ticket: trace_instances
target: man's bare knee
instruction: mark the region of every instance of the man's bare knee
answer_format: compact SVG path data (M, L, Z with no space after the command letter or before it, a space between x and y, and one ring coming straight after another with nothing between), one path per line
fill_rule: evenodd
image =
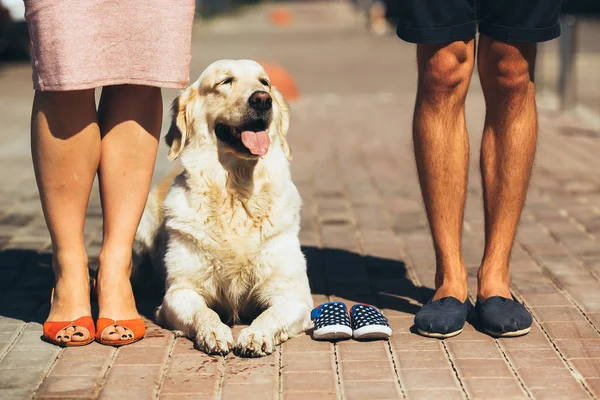
M432 96L443 95L450 93L454 93L458 90L466 92L473 68L473 58L472 49L468 46L472 46L471 42L458 41L444 45L418 45L418 51L419 81L419 89Z
M515 95L527 93L534 79L533 73L535 62L535 44L508 44L487 39L482 41L480 46L479 67L480 76L484 92L509 95Z

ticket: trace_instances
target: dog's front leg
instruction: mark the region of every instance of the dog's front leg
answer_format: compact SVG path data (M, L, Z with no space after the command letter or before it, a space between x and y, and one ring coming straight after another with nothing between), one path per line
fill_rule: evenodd
M183 288L171 287L167 292L158 313L159 321L164 321L167 325L173 329L183 331L188 337L195 337L195 343L199 349L209 354L219 354L224 355L230 352L233 347L233 337L230 327L222 323L217 313L208 307L204 299L195 290L188 288Z
M262 356L272 353L276 345L285 341L289 338L297 335L309 328L310 324L310 312L313 304L306 272L306 261L300 249L300 244L296 235L285 235L273 240L264 252L262 262L271 267L272 275L256 291L258 303L267 306L266 310L255 319L249 327L241 331L236 343L236 352L241 355L252 356Z
M297 335L308 329L310 322L310 305L305 302L282 297L278 297L272 300L271 306L267 309L254 320L250 326L242 330L237 340L235 350L237 354L242 356L257 357L264 356L272 353L277 345L284 342L289 338Z

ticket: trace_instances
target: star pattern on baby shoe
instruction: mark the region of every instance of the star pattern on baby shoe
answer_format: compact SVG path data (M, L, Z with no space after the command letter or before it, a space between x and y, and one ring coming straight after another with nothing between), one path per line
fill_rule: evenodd
M351 326L350 320L346 306L342 303L338 302L330 302L324 304L317 308L318 314L316 318L314 318L315 329L319 329L328 326L336 325L340 325Z
M352 321L353 329L359 329L365 326L370 325L378 325L389 326L387 319L374 307L368 305L358 304L353 306L351 310L352 316Z

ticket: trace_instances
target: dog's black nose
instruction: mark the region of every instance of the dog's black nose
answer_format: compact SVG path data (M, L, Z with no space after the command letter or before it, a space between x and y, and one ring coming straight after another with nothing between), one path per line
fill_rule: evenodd
M271 109L272 105L272 99L268 92L262 91L255 91L250 97L248 101L250 106L254 109L260 111L266 111Z

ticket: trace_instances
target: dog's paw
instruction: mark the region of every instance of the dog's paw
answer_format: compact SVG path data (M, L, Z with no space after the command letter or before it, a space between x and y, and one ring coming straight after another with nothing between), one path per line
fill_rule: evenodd
M252 327L248 327L241 331L236 343L235 349L235 353L240 356L249 357L260 357L268 355L274 351L277 341L272 333L268 333Z
M234 341L230 327L222 323L217 324L207 324L198 329L195 340L195 343L198 349L208 354L215 355L227 355L233 348Z

